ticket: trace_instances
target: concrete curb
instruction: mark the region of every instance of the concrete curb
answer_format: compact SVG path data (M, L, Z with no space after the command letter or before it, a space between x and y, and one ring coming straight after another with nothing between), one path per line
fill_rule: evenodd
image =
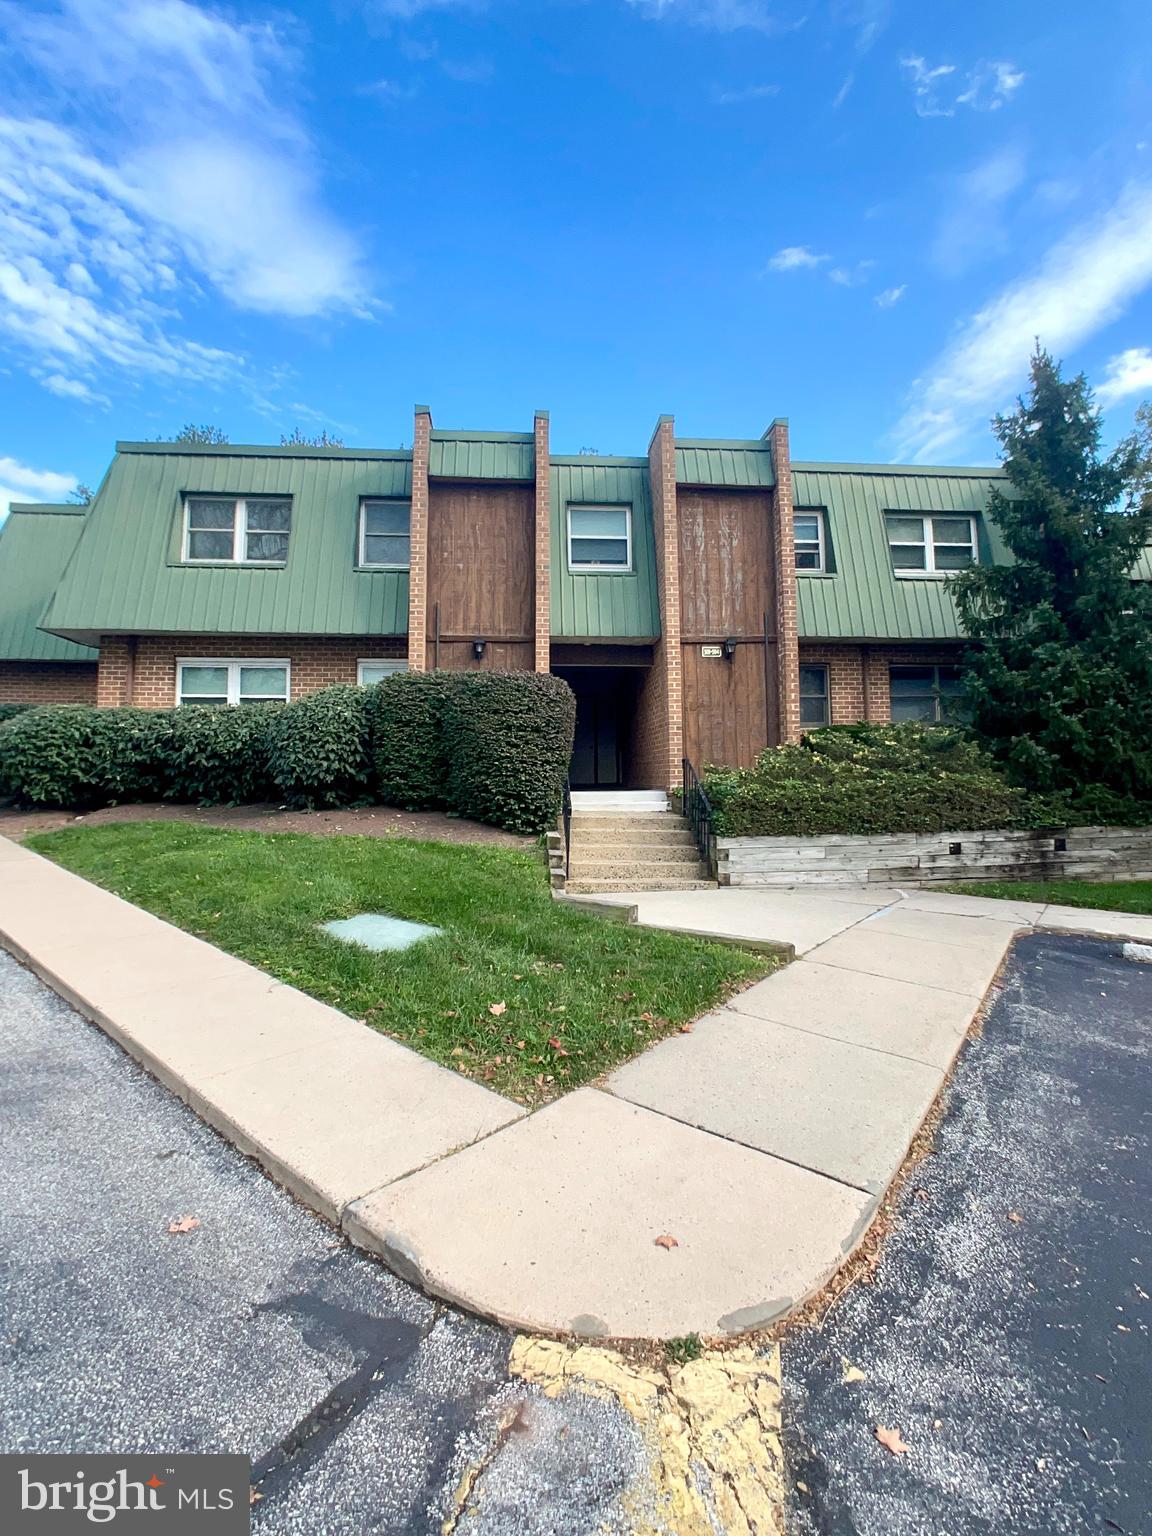
M534 1115L5 839L0 838L0 942L280 1183L411 1282L482 1315L532 1331L618 1338L740 1333L783 1317L825 1284L861 1241L937 1095L1014 937L1032 926L1149 940L1152 919L916 893L788 901L763 907L761 929L797 924L796 943L748 932L751 910L714 891L673 901L674 914L653 922L651 897L630 903L572 900L580 909L773 952L799 952L802 958L618 1069L600 1086L576 1090Z

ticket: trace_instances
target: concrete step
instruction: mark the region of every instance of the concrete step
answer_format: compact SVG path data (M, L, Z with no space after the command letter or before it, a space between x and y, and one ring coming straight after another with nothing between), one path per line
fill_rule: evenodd
M586 833L607 834L614 838L662 842L692 840L691 828L685 819L678 815L620 816L573 813L571 825L573 838Z
M668 813L670 804L667 792L655 790L632 791L618 790L573 790L571 796L573 810L589 811L597 813L626 814L639 814Z
M648 880L673 880L707 878L707 871L698 859L689 864L670 865L665 862L640 859L628 861L618 859L598 860L583 858L572 858L569 878L586 879L609 879L624 882L640 882L641 889Z
M573 838L571 845L572 862L590 860L614 863L639 861L659 862L671 866L694 865L700 862L699 853L694 843L624 842L595 841Z
M568 883L566 893L573 896L622 895L633 893L652 893L691 892L716 889L715 883L707 881L659 881L631 882L592 880L585 879Z

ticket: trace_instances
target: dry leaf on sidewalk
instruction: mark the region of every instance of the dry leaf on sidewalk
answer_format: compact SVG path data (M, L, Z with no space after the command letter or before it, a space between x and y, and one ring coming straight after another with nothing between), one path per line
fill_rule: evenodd
M1013 1210L1008 1213L1008 1220L1017 1224L1021 1223L1023 1219L1019 1212Z
M678 1240L669 1234L662 1234L655 1239L655 1245L667 1249L671 1249L679 1246Z
M169 1234L184 1234L199 1228L201 1223L198 1217L186 1215L168 1224L167 1230Z
M875 1435L878 1441L894 1455L909 1454L911 1448L904 1442L900 1430L896 1428L888 1428L878 1425L875 1430Z

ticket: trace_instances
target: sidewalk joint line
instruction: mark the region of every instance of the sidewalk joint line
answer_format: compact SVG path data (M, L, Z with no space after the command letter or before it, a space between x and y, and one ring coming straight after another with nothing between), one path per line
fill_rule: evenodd
M735 1006L732 1001L722 1005L723 1009L737 1014L742 1017L847 1046L922 1066L941 1073L948 1069L922 1058L853 1040L847 1040L840 1036L828 1034L821 1030L757 1014L752 1014ZM969 1025L956 1032L958 1039L963 1040Z

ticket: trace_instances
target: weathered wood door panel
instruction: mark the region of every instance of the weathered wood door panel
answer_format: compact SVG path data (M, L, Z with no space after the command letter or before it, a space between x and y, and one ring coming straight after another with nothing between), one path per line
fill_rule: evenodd
M475 637L495 641L531 640L534 629L534 495L531 487L504 485L434 485L430 487L428 551L428 606L430 638L437 606L441 637ZM450 661L442 653L442 665L455 665L455 650ZM461 659L470 660L470 650Z

